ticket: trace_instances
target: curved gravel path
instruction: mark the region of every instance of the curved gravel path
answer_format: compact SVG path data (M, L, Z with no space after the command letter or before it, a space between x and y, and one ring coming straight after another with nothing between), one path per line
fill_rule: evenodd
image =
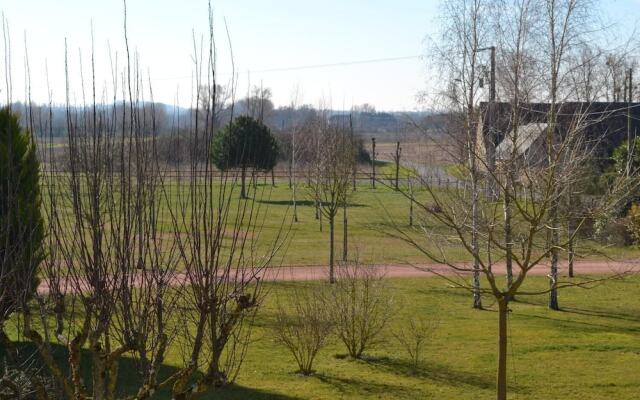
M442 264L395 264L391 265L382 265L371 267L378 269L384 273L386 277L399 277L403 278L418 277L425 277L439 275L445 275L449 276L458 274L454 269ZM288 281L319 280L328 278L328 266L287 266L271 268L264 273L263 279L269 281ZM584 261L574 262L574 274L579 275L593 275L630 273L640 271L640 260L625 260L623 261ZM549 271L549 264L540 264L529 271L530 275L547 275ZM566 262L559 262L559 274L565 277L568 273L568 266ZM506 273L505 264L498 264L493 267L493 272L498 275ZM462 268L471 268L471 264L455 264ZM461 275L470 274L470 272L462 272ZM514 274L518 269L514 266Z
M371 267L379 270L387 277L409 278L414 277L426 277L440 275L452 276L457 274L468 275L471 271L459 273L443 264L418 264L414 265L404 264L395 264L391 265L380 265ZM312 265L310 266L289 266L273 267L262 271L261 278L265 281L296 281L328 279L328 266ZM574 271L577 276L592 275L634 273L640 271L640 260L625 260L623 261L580 261L574 263ZM540 264L529 271L530 275L547 275L550 267L546 264ZM185 282L187 278L185 273L176 273L173 278L173 285L177 286ZM45 294L49 292L49 286L47 281L43 279L38 288L38 293ZM504 264L498 264L493 267L493 271L497 275L506 273ZM559 266L559 272L560 276L567 276L567 262L561 262ZM462 268L470 268L472 264L458 264ZM513 272L518 272L516 267Z

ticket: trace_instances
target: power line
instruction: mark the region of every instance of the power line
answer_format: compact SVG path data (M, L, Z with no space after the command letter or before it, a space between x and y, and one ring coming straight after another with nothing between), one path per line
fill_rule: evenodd
M399 61L415 59L419 59L423 57L422 55L411 55L409 56L405 56L381 58L362 60L347 61L341 62L321 64L308 65L285 67L272 68L259 70L249 70L236 72L236 75L257 73L287 72L291 71L317 69L347 66L379 63ZM170 80L192 78L190 74L189 76L170 77L160 78L156 78L156 80ZM216 73L219 75L232 75L232 73Z

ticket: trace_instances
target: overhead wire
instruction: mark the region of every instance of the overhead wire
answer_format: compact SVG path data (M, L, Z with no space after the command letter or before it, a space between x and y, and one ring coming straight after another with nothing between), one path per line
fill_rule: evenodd
M380 58L361 60L356 60L330 63L282 67L252 70L239 71L235 74L271 73L276 72L286 72L302 70L329 68L358 65L399 61L415 59L419 59L423 57L422 55L410 55L408 56L404 56ZM170 80L187 79L191 78L191 75L187 76L166 77L156 78L158 80ZM220 73L220 75L229 75L233 74L229 72L227 73Z

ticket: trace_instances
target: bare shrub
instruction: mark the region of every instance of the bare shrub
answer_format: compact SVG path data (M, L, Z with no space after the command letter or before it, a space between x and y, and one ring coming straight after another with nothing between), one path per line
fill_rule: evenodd
M35 300L21 294L20 316L10 319L15 337L30 340L64 399L115 399L125 388L118 386L121 358L133 357L139 380L128 389L128 399L151 399L160 389L170 390L172 399L187 400L233 382L240 370L250 338L250 323L263 298L260 276L271 263L285 236L285 224L266 240L261 235L268 208L259 201L269 195L263 190L251 190L251 200L236 202L239 178L231 171L217 172L207 154L216 133L214 105L185 112L187 130L178 133L169 145L189 152L183 167L173 172L159 156L156 109L145 110L137 106L147 96L154 97L136 65L131 64L127 36L124 68L113 65L113 76L123 75L122 97L98 101L93 50L91 54L91 96L77 107L66 97L68 170L60 175L53 156L49 171L43 171L43 209L46 216L46 254L42 267L43 292ZM204 80L215 97L213 35L210 31L208 56L203 47L194 59L198 75L194 82L201 92ZM170 353L175 357L174 371L165 377L161 368ZM65 47L65 86L73 85L68 68L68 54ZM10 342L0 319L0 349ZM54 140L50 133L42 152L53 152ZM54 345L68 351L68 357L56 357ZM49 397L43 389L39 400ZM113 94L121 89L114 83Z
M341 264L337 270L337 279L331 290L331 299L330 306L335 325L335 332L346 347L350 358L361 358L363 352L375 345L384 329L390 321L394 311L394 303L388 283L384 279L384 274L378 269L372 266L364 266L356 262Z
M4 365L4 370L0 378L0 399L26 400L47 398L45 399L54 400L57 398L55 385L51 379L44 376L41 372L34 368L17 368Z
M430 342L438 326L438 322L421 317L409 317L408 327L395 330L391 333L405 351L409 357L414 371L418 368L423 359L424 349L426 345Z
M325 345L333 329L333 322L326 304L326 293L318 287L306 287L297 290L286 297L286 303L282 301L278 302L274 332L276 341L286 347L293 355L298 365L300 373L306 376L313 374L313 363L318 353Z

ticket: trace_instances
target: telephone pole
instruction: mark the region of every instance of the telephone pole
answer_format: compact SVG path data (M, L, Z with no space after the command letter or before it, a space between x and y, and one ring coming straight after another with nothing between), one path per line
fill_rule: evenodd
M478 51L490 51L490 76L489 99L487 111L487 122L489 140L485 140L485 137L480 138L486 145L486 154L488 167L493 173L495 169L495 143L493 139L493 131L496 96L496 46L491 46L478 49ZM497 193L495 193L494 187L490 187L490 194L493 199L497 198ZM484 136L484 128L482 131Z
M628 73L628 102L631 103L633 102L633 68L629 68Z
M631 104L633 101L633 68L629 68L627 78L626 80L628 85L624 88L627 95L626 102L627 100L627 146L628 152L631 152L633 144L632 141L635 140L635 133L633 139L631 133ZM630 162L627 163L627 174L631 173L630 172Z

